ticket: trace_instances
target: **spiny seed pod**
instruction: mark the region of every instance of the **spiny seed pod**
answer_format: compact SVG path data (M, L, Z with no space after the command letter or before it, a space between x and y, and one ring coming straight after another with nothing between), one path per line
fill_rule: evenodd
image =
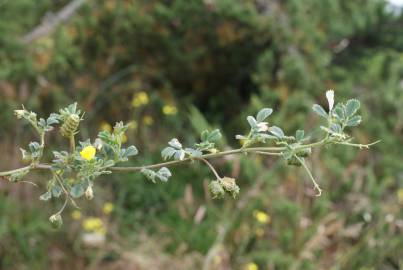
M298 151L297 156L302 157L308 157L311 153L312 152L311 148L303 148L305 149L300 149L302 150Z
M213 196L213 198L220 198L224 197L225 191L223 187L221 185L219 181L215 180L213 181L211 181L208 187L210 191Z
M303 165L301 163L296 157L293 156L287 160L287 164L293 166L299 166Z
M229 193L234 197L236 197L239 193L240 189L238 185L236 184L236 180L233 178L227 177L223 177L220 181L221 184L225 191L226 191Z
M61 135L68 138L74 135L79 125L80 119L80 117L76 114L70 114L65 120L60 130Z

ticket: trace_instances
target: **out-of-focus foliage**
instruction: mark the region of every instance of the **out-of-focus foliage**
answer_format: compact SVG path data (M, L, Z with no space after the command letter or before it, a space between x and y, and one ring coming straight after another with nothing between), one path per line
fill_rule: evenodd
M55 32L26 45L20 43L20 38L70 1L0 1L0 147L2 153L10 150L16 141L32 140L31 134L21 134L21 127L15 124L12 113L22 103L45 115L76 100L85 107L87 123L96 123L87 127L88 135L94 136L100 128L107 130L118 118L130 122L128 140L142 147L139 152L148 153L137 162L155 161L162 146L154 144L175 136L186 144L192 145L209 121L230 134L241 134L249 127L239 123L240 114L253 115L262 107L274 107L279 113L270 117L274 124L280 122L288 135L304 125L313 125L317 118L308 114L311 104L318 101L324 89L333 88L340 99L355 97L362 101L361 111L365 124L355 135L363 144L380 138L383 142L370 151L358 152L341 147L334 148L331 156L313 154L316 175L325 193L315 200L303 172L285 170L283 164L269 159L236 159L220 164L223 172L238 179L244 194L238 200L210 201L206 179L203 185L191 181L207 175L204 169L174 171L171 184L154 186L140 175L126 175L103 178L104 198L115 202L115 210L107 215L99 210L103 200L96 200L82 210L82 217L70 220L61 233L50 232L40 211L41 205L33 205L31 209L11 207L40 194L29 187L7 188L1 182L0 205L0 268L41 269L76 263L78 268L94 264L104 268L123 265L149 269L200 269L204 264L213 269L256 269L397 269L401 268L403 190L402 150L403 136L403 16L382 1L370 0L349 1L337 0L258 0L252 1L216 0L126 1L122 0L88 1L68 22L57 28ZM151 248L158 260L143 250L149 237L159 248ZM235 138L225 138L229 146L237 145ZM12 160L0 163L2 169L13 164ZM87 243L98 245L91 249L84 248ZM193 127L195 138L187 136ZM100 235L109 239L102 244ZM14 160L20 159L16 150Z

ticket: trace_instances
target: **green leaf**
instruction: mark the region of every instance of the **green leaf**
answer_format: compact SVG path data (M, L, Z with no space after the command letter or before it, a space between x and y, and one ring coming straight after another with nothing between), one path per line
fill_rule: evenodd
M324 109L323 108L323 107L317 104L314 104L312 107L313 111L317 113L319 115L325 118L329 117L328 116L328 115Z
M136 147L132 145L133 146L129 146L126 150L125 148L125 157L127 157L134 156L138 154L138 151Z
M339 120L343 120L345 117L345 108L341 105L338 104L334 110L333 111L335 117Z
M220 139L222 136L219 129L216 129L214 130L208 134L207 141L214 142Z
M335 123L332 123L330 127L330 130L334 133L340 134L342 133L342 129L340 125Z
M347 101L346 106L346 116L349 117L355 114L359 108L360 106L360 102L356 99L351 99Z
M84 186L83 188L82 184L77 184L73 186L70 191L70 195L75 198L78 198L84 195L85 191Z
M265 120L266 118L272 114L273 110L270 108L265 108L261 110L258 113L256 118L257 122L261 122Z
M167 143L174 148L178 149L182 149L182 144L177 140L179 139L174 138L172 139Z
M270 132L278 138L284 138L284 133L281 128L280 128L276 126L273 126L269 127L269 132Z
M167 147L162 150L161 155L164 160L166 160L170 158L176 153L176 149L172 147Z
M362 119L361 116L357 115L355 116L354 116L351 118L346 122L346 126L357 126L361 123Z
M156 173L152 170L144 168L141 171L141 172L146 178L154 183L156 183L155 178L156 177Z
M50 193L49 191L45 193L40 196L39 199L45 201L49 201L47 200L51 199L52 196L51 191Z
M52 196L57 198L61 195L63 190L62 189L59 185L53 185L51 189Z
M160 181L165 182L169 181L168 180L172 175L169 169L165 167L161 167L163 168L159 169L156 176L158 177Z
M255 128L257 127L257 123L256 119L252 116L248 116L247 119L248 122L251 127L251 128Z

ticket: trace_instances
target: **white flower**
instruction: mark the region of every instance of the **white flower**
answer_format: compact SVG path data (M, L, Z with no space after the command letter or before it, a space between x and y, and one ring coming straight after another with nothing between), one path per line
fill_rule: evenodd
M329 107L329 112L333 109L334 103L334 91L332 90L327 90L326 93L326 97L328 101Z
M261 122L257 124L258 130L258 132L263 132L268 130L268 122Z

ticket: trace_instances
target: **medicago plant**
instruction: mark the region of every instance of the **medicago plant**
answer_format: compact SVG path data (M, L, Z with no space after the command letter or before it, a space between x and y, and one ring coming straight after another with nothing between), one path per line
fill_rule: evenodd
M352 143L352 138L348 133L349 128L359 125L362 118L357 113L361 103L357 100L352 99L334 106L334 93L332 89L326 92L329 107L327 111L318 104L313 105L312 109L327 123L320 127L325 135L321 139L312 143L303 130L297 130L294 136L285 135L282 129L267 122L268 117L272 114L273 110L269 108L264 108L257 113L256 117L248 116L247 120L250 126L250 132L245 135L236 135L236 139L243 141L242 148L225 151L221 151L216 148L217 141L221 138L220 130L204 131L201 135L201 141L190 147L185 147L175 138L168 142L168 146L160 152L165 162L135 167L120 167L116 165L128 161L129 157L137 155L139 150L134 146L124 147L122 141L128 126L120 122L116 123L112 132L106 131L101 131L92 143L90 139L76 144L75 137L79 130L79 125L83 118L83 114L77 107L77 103L72 104L58 113L53 113L46 119L42 118L38 119L36 113L23 109L14 111L18 119L26 119L39 135L39 142L31 142L25 150L21 148L22 158L25 162L29 162L28 166L9 171L0 172L1 176L12 182L19 182L32 170L47 170L51 173L51 177L47 184L47 190L40 196L40 200L47 201L53 198L64 197L64 203L60 210L50 217L51 222L56 228L62 224L61 214L70 201L73 206L78 207L75 200L83 196L89 200L93 198L93 187L95 179L101 175L117 172L132 172L139 171L154 183L158 181L165 182L172 176L168 167L176 164L200 161L206 164L212 171L215 179L210 182L209 188L214 198L220 198L228 194L235 197L239 194L239 188L234 178L222 177L208 160L228 155L250 153L281 157L290 165L303 167L312 181L313 187L317 192L317 196L321 195L322 191L306 164L305 160L311 153L311 148L335 144L353 147L366 148L373 144L360 144ZM69 151L53 151L54 159L49 163L41 163L45 145L45 134L53 130L55 125L60 125L59 131L62 136L69 140L70 146Z

